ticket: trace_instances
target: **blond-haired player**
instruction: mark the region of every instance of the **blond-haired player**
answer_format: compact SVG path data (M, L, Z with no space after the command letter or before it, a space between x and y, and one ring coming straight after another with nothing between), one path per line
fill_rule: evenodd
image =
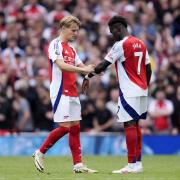
M58 37L50 42L49 48L48 50L50 82L50 96L53 108L54 116L54 122L59 123L59 127L50 132L47 138L38 150L34 152L35 165L38 170L42 172L44 171L44 154L61 138L65 135L69 133L69 146L71 150L74 165L73 170L76 173L85 173L83 172L94 173L98 171L90 169L83 165L81 156L80 133L81 107L77 91L76 84L76 73L80 73L87 74L93 71L94 66L90 65L86 66L82 63L77 54L75 49L70 45L70 42L75 40L78 34L81 22L76 17L72 16L65 16L60 22L60 33Z

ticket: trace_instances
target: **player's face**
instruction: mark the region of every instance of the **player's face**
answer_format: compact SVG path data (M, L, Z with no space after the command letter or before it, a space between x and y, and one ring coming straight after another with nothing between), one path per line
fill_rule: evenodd
M112 25L109 27L111 33L116 41L121 40L122 39L121 26L119 23L116 23Z
M75 23L73 23L69 26L71 27L64 28L64 34L67 40L70 41L74 41L77 37L79 30L79 26Z

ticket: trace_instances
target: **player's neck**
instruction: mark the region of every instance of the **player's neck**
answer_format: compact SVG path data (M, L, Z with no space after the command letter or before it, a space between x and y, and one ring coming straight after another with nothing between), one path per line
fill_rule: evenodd
M69 42L67 38L62 34L61 33L59 37L61 41L61 42L68 43Z
M128 33L127 29L125 29L122 31L122 35L121 38L124 39L124 38L129 36L129 31Z

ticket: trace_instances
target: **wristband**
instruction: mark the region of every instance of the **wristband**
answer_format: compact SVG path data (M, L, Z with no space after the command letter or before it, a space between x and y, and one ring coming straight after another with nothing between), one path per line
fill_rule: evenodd
M87 80L91 79L88 77L88 73L84 78Z

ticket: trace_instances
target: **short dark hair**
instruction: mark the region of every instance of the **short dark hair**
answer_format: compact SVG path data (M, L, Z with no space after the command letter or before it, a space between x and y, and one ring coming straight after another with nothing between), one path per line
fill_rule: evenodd
M108 23L108 26L112 26L113 24L118 23L122 24L123 26L127 28L127 23L126 19L122 16L113 16Z

